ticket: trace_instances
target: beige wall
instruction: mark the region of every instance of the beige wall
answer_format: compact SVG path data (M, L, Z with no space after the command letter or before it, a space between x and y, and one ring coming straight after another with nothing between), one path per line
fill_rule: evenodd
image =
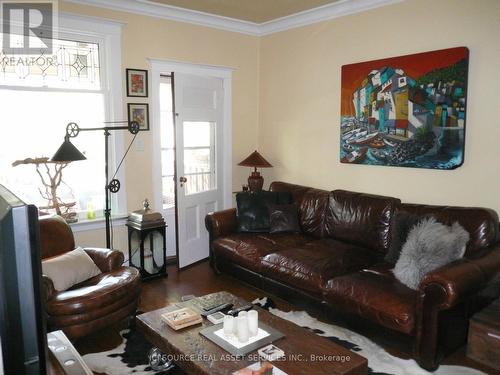
M328 189L340 188L396 196L406 201L458 205L476 205L490 207L500 212L500 184L499 153L500 125L499 121L500 55L499 41L500 31L500 0L409 0L405 2L264 37L261 41L261 70L259 148L275 167L267 174L271 178ZM341 65L388 57L466 45L470 50L469 84L467 114L465 162L461 168L451 171L353 165L340 164L339 159L340 90Z
M114 11L62 3L61 10L70 12L118 20L126 23L123 33L123 68L148 68L147 57L163 58L200 63L230 66L235 68L233 84L233 166L257 147L276 167L263 172L267 183L276 179L328 189L340 188L396 196L406 201L445 204L477 205L491 207L500 212L500 171L497 167L500 133L498 122L498 89L500 85L500 50L498 46L500 2L495 0L409 0L401 3L259 38L219 30ZM463 166L453 171L443 171L388 167L348 165L339 163L340 69L345 64L451 47L466 46L470 49L469 83L465 162ZM126 180L129 210L138 208L143 198L152 196L151 133L143 132L145 152L133 150L127 159ZM103 230L76 234L80 244L100 246L104 243ZM248 169L235 167L233 171L233 188L238 189L248 174ZM126 249L125 229L120 227L117 232L117 246ZM124 119L127 99L124 92Z
M83 231L74 233L75 241L77 246L92 247L106 247L105 244L105 232L104 228L104 229ZM113 240L114 248L120 250L126 254L125 259L127 259L128 255L127 230L125 226L114 227L114 238Z
M148 69L147 57L162 58L197 63L228 66L234 68L233 79L233 161L238 162L256 148L257 142L259 73L259 38L251 36L155 18L91 7L77 5L63 2L60 7L61 11L100 17L125 22L122 41L123 94L124 98L123 118L126 119L126 103L146 101L136 98L127 98L125 91L125 68L133 68ZM141 203L145 197L153 198L152 173L152 139L151 132L140 132L145 145L145 150L141 152L132 149L126 160L126 181L128 209L133 210L141 208ZM91 231L76 233L78 243L85 245L104 246L104 231ZM249 172L243 168L236 167L233 171L233 186L239 188ZM116 237L115 246L126 250L125 231L123 227L115 231ZM127 145L130 138L127 134Z

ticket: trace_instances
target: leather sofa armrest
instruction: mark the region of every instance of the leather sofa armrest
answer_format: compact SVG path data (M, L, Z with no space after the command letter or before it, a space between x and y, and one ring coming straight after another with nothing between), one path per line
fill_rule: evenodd
M426 290L432 285L441 287L445 291L445 295L440 304L440 309L447 309L453 307L462 300L476 293L485 287L490 280L498 273L500 273L500 244L494 247L486 250L479 256L471 259L463 258L431 272L425 276L419 286L419 296L425 296Z
M237 228L237 224L236 209L232 208L226 210L215 212L210 213L206 215L205 220L205 225L210 235L210 239L213 240L219 237L227 235L236 232Z
M57 292L55 289L53 282L48 276L42 274L42 280L43 284L45 301L48 301L54 297Z
M87 254L91 257L94 262L103 273L110 272L122 266L124 260L124 256L122 252L117 250L113 250L102 248L84 248Z
M415 352L419 365L431 372L438 367L440 355L438 347L439 335L439 315L441 311L449 309L473 296L487 286L488 282L494 278L496 274L500 272L500 245L485 250L476 257L469 259L461 259L431 272L425 276L419 286L417 293L417 312L416 333Z

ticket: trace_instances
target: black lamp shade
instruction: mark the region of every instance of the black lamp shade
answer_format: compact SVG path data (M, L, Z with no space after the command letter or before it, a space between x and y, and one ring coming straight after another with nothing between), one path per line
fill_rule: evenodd
M59 162L69 162L82 160L86 160L86 157L70 142L68 138L65 138L64 142L59 148L50 161Z

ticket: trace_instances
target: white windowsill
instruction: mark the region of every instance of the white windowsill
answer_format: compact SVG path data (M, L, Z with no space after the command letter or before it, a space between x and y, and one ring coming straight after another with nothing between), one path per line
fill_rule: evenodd
M80 232L93 230L104 229L105 227L105 218L101 217L93 220L84 219L79 221L75 223L70 224L73 232ZM129 214L122 214L118 215L112 217L112 223L114 228L122 226L126 223Z

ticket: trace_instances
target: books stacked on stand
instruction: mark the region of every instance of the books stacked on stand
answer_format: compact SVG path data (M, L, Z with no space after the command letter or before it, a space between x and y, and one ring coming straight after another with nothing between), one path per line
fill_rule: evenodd
M177 330L194 325L201 323L202 319L201 315L189 308L184 308L168 312L161 315L162 320L172 328L172 329Z

